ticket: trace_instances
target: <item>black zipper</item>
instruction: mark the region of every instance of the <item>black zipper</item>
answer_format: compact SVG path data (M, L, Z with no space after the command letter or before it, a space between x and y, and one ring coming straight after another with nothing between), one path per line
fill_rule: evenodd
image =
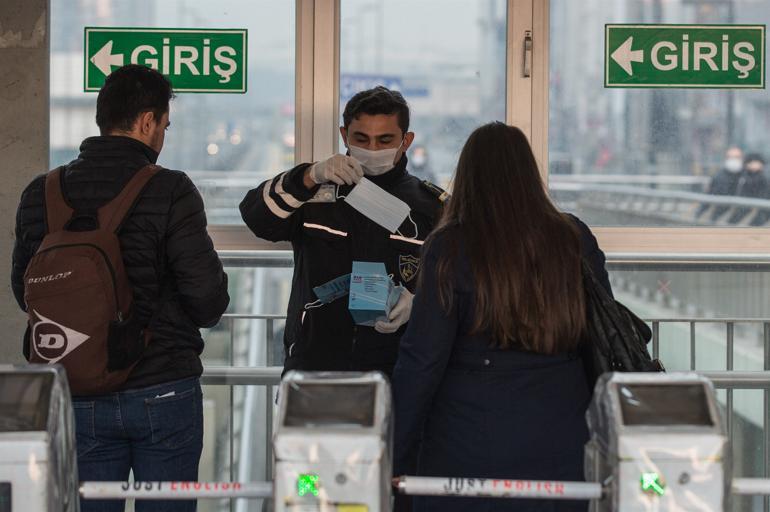
M114 269L105 251L95 244L81 243L76 244L72 244L56 245L37 252L37 254L42 254L54 249L83 246L87 247L91 247L97 250L103 257L110 272L113 285L113 293L114 291L117 318L120 323L123 320L119 302L116 284L116 278Z

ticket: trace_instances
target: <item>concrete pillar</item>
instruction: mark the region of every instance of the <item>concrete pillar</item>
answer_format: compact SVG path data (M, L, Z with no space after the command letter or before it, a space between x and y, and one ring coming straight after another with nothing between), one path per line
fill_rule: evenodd
M0 5L0 113L0 230L0 363L22 362L21 343L26 317L18 308L10 287L10 275L16 208L22 191L33 177L48 169L49 149L49 8L47 0L1 0Z

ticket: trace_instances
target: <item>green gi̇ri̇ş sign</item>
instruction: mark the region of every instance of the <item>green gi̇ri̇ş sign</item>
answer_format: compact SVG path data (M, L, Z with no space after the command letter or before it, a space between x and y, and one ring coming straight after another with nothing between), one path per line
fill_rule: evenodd
M145 65L159 71L170 79L175 92L245 93L247 88L247 29L165 29L85 27L85 39L84 88L86 92L99 90L108 75L116 68L129 63Z
M605 87L754 88L765 88L765 25L657 25L607 24L605 28Z

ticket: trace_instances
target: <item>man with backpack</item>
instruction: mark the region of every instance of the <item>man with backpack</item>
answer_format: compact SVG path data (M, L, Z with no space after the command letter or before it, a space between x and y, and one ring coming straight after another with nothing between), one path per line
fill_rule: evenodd
M101 89L97 101L96 121L102 135L84 140L77 160L36 178L23 192L17 214L11 285L18 303L30 315L23 351L30 362L64 365L72 391L76 425L79 480L86 481L127 481L131 469L136 481L196 481L202 445L202 396L200 387L202 339L198 328L215 326L228 305L227 278L207 231L202 197L186 174L154 165L163 146L173 92L169 81L157 72L144 66L128 65L113 71ZM136 511L160 510L169 511L195 510L195 502L137 502ZM122 501L82 501L81 510L124 510Z

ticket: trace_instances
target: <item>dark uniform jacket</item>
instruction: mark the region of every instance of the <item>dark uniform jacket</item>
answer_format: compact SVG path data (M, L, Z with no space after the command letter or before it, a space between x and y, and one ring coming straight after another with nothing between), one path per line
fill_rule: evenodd
M285 357L284 369L321 370L380 370L390 376L396 358L399 340L405 328L391 334L380 334L371 327L356 326L348 310L348 295L317 308L305 308L318 299L312 289L351 272L353 261L383 262L397 284L402 284L413 292L420 261L419 255L422 242L433 228L440 204L436 196L424 189L419 180L407 173L405 155L392 170L380 176L368 176L370 180L411 207L411 217L418 229L407 219L398 230L402 235L392 234L357 211L340 197L350 192L351 187L340 187L336 194L341 198L332 203L308 202L319 189L309 190L302 183L304 173L310 164L302 164L250 191L240 205L242 218L257 237L272 241L291 241L294 253L294 274L284 337Z
M152 334L150 343L122 389L134 389L200 375L202 367L199 355L204 349L199 327L210 327L216 324L228 305L227 277L206 230L206 218L201 197L189 177L182 172L163 169L150 180L118 233L127 276L133 286L134 312ZM93 210L115 197L136 171L148 164L157 162L158 153L142 143L129 137L90 137L82 143L79 157L67 165L63 177L64 196L75 210ZM21 308L25 309L23 276L46 231L44 197L45 174L33 180L22 194L16 221L16 239L13 254L12 283L14 294Z
M583 480L583 447L588 438L585 414L591 395L581 360L573 354L545 355L513 349L506 350L491 348L491 338L483 333L471 335L475 309L474 280L467 254L461 246L453 263L453 308L447 315L438 303L437 258L446 249L449 237L459 236L459 232L451 229L441 235L423 256L422 283L415 298L410 323L402 341L392 380L395 424L394 447L394 476L413 475L498 479ZM414 511L586 511L586 502L545 501L424 497L414 499ZM586 226L579 222L584 256L599 281L609 290L610 286L604 266L604 255ZM407 510L408 502L399 500L397 510Z

